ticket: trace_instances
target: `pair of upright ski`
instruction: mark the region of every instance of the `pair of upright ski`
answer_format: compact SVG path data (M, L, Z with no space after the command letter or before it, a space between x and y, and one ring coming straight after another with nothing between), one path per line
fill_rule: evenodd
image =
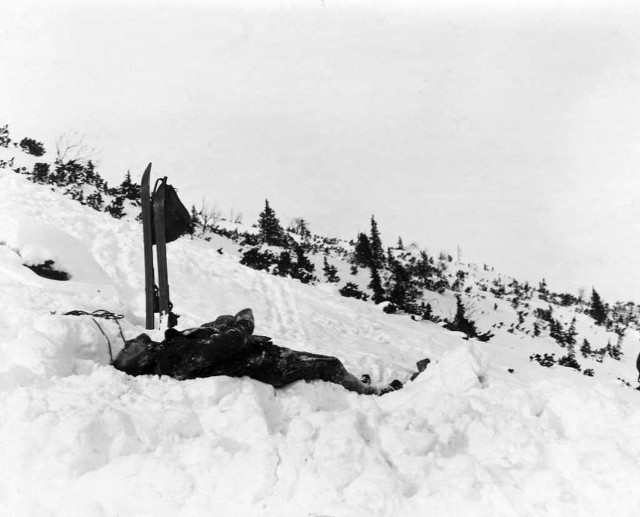
M153 192L151 192L150 184L151 162L144 171L141 183L141 199L144 247L146 328L153 329L155 324L155 312L159 313L161 327L165 318L167 327L172 328L177 324L177 316L171 312L172 306L169 296L169 291L166 249L165 214L165 197L166 177L157 180ZM158 280L157 287L155 281L153 247L154 243L156 245Z

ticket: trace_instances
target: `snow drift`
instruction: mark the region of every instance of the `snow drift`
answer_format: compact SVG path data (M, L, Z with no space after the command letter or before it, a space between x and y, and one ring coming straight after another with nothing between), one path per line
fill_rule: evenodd
M378 384L409 377L416 361L428 356L433 360L426 371L402 390L379 398L360 396L324 382L297 383L279 391L253 380L221 377L179 382L171 378L129 377L111 367L105 339L90 317L62 316L65 311L105 309L124 314L123 329L128 338L144 331L144 306L141 227L132 220L117 220L78 204L10 172L0 171L0 351L0 514L5 515L113 516L118 515L214 516L221 515L272 516L501 515L633 515L640 510L636 487L640 485L640 394L604 377L588 378L564 367L550 370L524 360L530 343L506 336L488 343L467 341L437 325L386 314L372 304L339 297L330 289L313 287L242 267L228 242L222 255L214 251L222 245L184 238L168 246L171 294L183 329L250 306L255 311L257 333L271 336L277 345L339 357L354 374L368 373ZM49 259L71 275L67 283L42 278L23 266ZM122 345L115 323L100 321L116 352ZM633 370L633 357L626 357L619 367Z

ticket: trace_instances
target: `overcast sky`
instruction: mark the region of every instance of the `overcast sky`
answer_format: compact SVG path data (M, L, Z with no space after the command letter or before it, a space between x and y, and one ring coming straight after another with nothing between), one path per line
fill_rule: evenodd
M640 299L640 3L619 1L483 2L288 1L274 2L47 2L5 2L0 20L0 124L8 123L15 137L30 136L51 146L57 136L71 130L86 135L86 141L99 150L100 171L111 181L120 181L128 168L138 177L149 160L157 174L168 175L186 202L200 204L201 199L244 213L245 222L253 222L267 197L284 224L297 215L307 218L316 232L348 238L368 229L370 216L375 213L385 245L415 241L433 254L461 246L463 259L492 265L504 273L535 281L544 277L558 291L594 286L608 299Z

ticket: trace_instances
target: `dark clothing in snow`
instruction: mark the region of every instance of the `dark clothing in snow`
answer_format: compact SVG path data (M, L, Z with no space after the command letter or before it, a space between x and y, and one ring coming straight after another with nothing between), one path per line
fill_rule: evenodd
M421 373L426 370L427 366L431 362L429 358L426 358L421 360L416 363L417 369L417 371L413 373L410 379L412 381Z
M268 337L253 335L254 325L253 315L250 309L245 309L234 316L226 315L195 329L189 329L181 332L174 329L167 329L164 342L154 343L145 333L128 342L113 362L114 367L132 375L156 374L170 376L180 380L223 375L235 377L247 376L278 388L300 380L321 380L339 384L347 389L362 394L382 394L402 388L399 380L384 388L376 388L362 382L346 370L338 358L296 351L273 344Z

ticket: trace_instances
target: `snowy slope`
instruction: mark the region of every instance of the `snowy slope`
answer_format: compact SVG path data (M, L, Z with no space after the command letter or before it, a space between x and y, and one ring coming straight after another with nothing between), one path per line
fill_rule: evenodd
M539 341L501 332L490 343L467 341L435 324L387 314L372 304L337 296L333 285L310 286L240 266L229 243L222 255L215 251L223 242L180 239L169 246L169 269L172 295L182 329L246 307L254 308L258 333L271 336L278 345L338 356L354 374L370 373L375 384L408 378L416 361L427 356L433 360L427 371L400 391L380 398L361 396L322 382L298 383L279 391L253 380L221 377L188 381L151 377L133 378L111 368L105 339L89 317L62 316L64 311L106 309L126 315L122 325L127 338L144 331L141 228L131 220L117 220L78 204L9 171L0 171L0 352L0 515L124 516L129 515L204 516L288 516L316 514L338 516L433 515L635 515L640 509L640 497L634 492L640 481L640 394L615 382L616 373L630 378L635 356L629 349L621 362L603 364L611 373L590 378L566 368L545 369L527 359L529 353L541 351ZM22 265L51 259L73 277L67 283L41 278ZM117 351L122 346L115 323L100 321Z

